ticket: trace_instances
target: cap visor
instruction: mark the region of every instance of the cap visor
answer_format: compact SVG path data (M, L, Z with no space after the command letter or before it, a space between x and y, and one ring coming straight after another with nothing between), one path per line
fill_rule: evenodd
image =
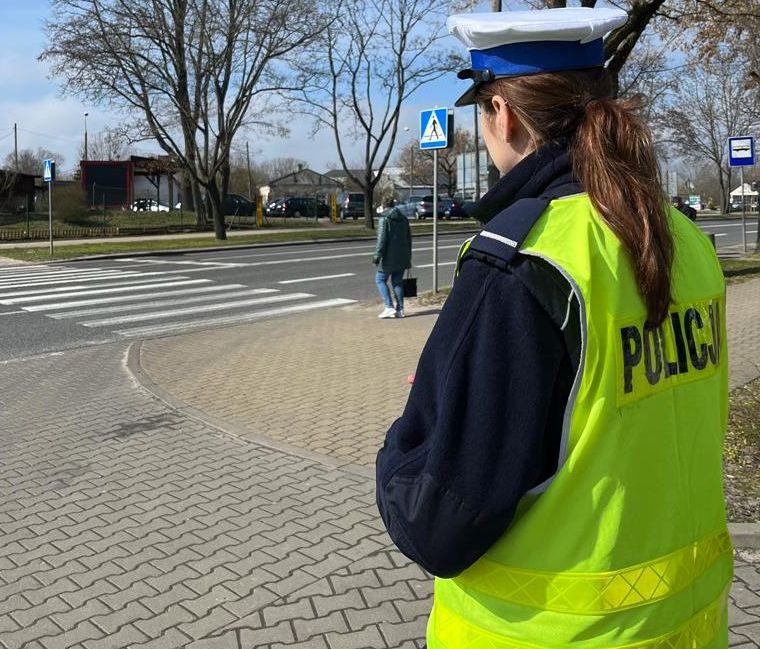
M455 107L460 107L475 104L476 100L477 93L480 83L474 83L471 87L455 101Z

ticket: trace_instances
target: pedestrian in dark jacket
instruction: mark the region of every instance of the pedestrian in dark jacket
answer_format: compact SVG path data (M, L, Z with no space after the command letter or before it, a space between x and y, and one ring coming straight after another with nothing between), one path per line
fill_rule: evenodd
M378 224L377 235L377 242L373 262L378 267L375 279L380 294L384 301L385 308L378 318L404 317L403 284L403 274L405 270L411 267L411 230L407 219L401 211L396 208L392 208L384 213ZM388 285L390 278L396 300L395 308Z
M678 196L673 199L673 205L677 209L691 220L695 221L697 217L697 213L696 210L682 200L680 196Z

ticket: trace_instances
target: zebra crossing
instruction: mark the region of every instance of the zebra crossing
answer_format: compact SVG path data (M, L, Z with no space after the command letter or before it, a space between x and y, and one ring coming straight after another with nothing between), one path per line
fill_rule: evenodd
M241 283L223 283L188 273L188 269L168 270L144 270L127 267L79 268L44 265L0 268L0 306L63 321L72 322L90 329L107 331L125 338L158 336L206 328L242 323L318 309L324 309L350 304L356 300L342 298L320 299L316 294L305 292L289 292L267 287L253 288Z

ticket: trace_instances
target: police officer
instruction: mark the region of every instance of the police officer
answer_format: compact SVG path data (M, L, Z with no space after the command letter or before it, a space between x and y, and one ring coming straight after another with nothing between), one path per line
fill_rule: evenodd
M427 636L428 649L491 648L722 648L727 646L726 600L732 572L732 555L724 511L721 452L727 413L727 373L724 283L712 246L694 225L674 210L662 192L651 136L630 102L614 98L604 63L603 36L628 20L618 9L567 9L450 16L449 29L469 50L472 66L458 74L474 82L455 105L479 104L486 146L502 177L475 207L484 229L463 247L455 285L423 350L404 414L392 425L377 459L377 505L390 535L401 551L437 577Z

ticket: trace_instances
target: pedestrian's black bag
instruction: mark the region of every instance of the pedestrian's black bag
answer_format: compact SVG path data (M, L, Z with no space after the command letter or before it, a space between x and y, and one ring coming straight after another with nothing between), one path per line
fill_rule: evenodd
M417 278L411 275L411 270L407 269L406 277L403 278L403 294L405 298L410 297L417 297Z

